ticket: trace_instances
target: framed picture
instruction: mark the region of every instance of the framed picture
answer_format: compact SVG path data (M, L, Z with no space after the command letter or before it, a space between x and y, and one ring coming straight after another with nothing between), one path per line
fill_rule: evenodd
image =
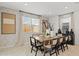
M3 12L1 14L1 34L15 34L16 32L16 15Z

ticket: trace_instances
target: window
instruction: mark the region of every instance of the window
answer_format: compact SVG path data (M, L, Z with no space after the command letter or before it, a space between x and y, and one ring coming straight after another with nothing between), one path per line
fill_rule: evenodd
M15 34L16 32L16 15L8 13L2 12L1 15L2 19L1 20L1 28L2 26L1 33L4 34Z
M37 32L38 34L40 27L40 20L38 19L32 19L32 30L33 32Z
M31 23L31 19L29 17L25 16L23 16L23 31L26 32L31 32L31 25L30 27Z
M24 16L22 17L23 23L23 31L26 32L31 32L38 33L40 28L40 19L30 17L26 16Z
M62 26L63 33L66 33L67 29L69 30L69 23L63 23Z
M71 22L72 16L71 15L73 14L69 13L71 14L68 14L60 16L60 28L61 28L63 33L66 33L67 28L70 32L71 26Z

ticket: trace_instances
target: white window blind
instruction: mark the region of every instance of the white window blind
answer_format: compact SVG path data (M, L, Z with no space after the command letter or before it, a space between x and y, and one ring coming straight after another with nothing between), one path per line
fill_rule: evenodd
M32 32L36 33L40 32L40 29L41 25L40 27L41 22L39 21L41 21L39 16L29 14L23 13L22 12L22 17L23 29L24 32Z

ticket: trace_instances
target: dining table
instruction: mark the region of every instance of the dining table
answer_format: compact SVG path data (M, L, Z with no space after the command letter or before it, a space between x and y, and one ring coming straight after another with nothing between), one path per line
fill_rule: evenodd
M50 35L46 35L38 34L40 35L36 34L33 34L33 36L38 44L42 44L42 46L40 50L42 51L40 52L44 52L44 47L50 47L52 43L52 45L53 47L56 43L58 47L58 45L61 37L62 38L66 36L62 36L56 35L58 36L53 36L51 37ZM54 45L54 43L55 43L55 44Z
M55 40L63 37L65 36L52 36L52 38L49 34L48 36L44 35L35 35L33 36L37 41L42 42L43 42L47 40Z

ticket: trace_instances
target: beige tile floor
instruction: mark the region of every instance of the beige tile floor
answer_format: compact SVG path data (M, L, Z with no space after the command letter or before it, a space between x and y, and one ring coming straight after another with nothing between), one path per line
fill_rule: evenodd
M32 52L31 54L30 49L31 49L30 46L26 47L27 46L20 46L22 47L18 47L6 48L0 48L0 56L34 56L35 54L35 52ZM69 47L68 51L67 49L63 52L60 51L60 55L58 56L79 56L79 45L74 45L76 46L69 46ZM43 55L39 50L37 56L43 56ZM49 54L45 54L48 56L49 56ZM54 55L56 54L52 55L52 56L56 56Z

